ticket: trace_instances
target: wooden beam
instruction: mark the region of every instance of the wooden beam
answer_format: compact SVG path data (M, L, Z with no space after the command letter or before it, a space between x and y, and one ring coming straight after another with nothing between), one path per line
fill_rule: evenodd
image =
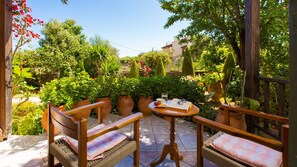
M245 92L245 96L255 99L258 99L259 95L259 82L256 78L259 74L259 47L260 43L259 41L260 21L259 17L260 5L260 1L258 0L246 0L246 12L245 33L245 61L246 77Z
M1 21L0 28L0 93L0 127L2 130L2 134L0 134L4 139L6 139L8 134L11 132L12 110L12 54L12 15L7 4L8 4L12 1L10 0L2 0L0 3L0 23Z
M290 33L290 48L289 55L290 53L289 64L289 78L290 82L289 101L289 150L289 166L297 166L297 149L296 145L297 137L297 120L296 122L297 114L297 102L296 104L297 96L297 65L296 67L297 59L297 44L296 46L297 40L297 1L295 0L290 0L289 3L289 12L290 30L289 35Z

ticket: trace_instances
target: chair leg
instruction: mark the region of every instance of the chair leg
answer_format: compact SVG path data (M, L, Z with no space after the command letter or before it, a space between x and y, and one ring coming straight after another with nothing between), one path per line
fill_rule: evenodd
M48 167L54 167L54 156L50 153L48 153Z
M139 159L140 161L139 155L140 157L139 153L140 155L140 143L139 139L140 135L139 133L140 125L140 121L138 120L134 122L134 139L136 142L136 150L134 151L133 162L135 167L138 167L139 165Z
M196 132L197 136L197 166L199 167L203 167L203 159L201 149L202 149L203 141L203 126L201 124L197 123L197 128L196 126L197 134Z

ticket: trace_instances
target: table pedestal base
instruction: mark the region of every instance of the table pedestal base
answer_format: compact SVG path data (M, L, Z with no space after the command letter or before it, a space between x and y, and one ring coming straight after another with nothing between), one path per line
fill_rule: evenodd
M166 157L169 152L171 160L174 160L176 164L176 167L180 167L179 163L180 162L178 161L183 159L183 156L179 155L178 150L177 144L175 143L171 144L164 145L162 153L160 159L156 161L151 163L150 166L154 167L155 166L161 163Z

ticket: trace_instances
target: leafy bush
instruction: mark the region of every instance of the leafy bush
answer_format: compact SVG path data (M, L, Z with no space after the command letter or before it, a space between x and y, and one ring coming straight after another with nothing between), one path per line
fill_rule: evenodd
M139 79L137 78L132 78L120 77L118 80L117 85L118 95L129 95L131 96L135 94L136 87L137 87L139 83Z
M48 103L50 102L57 106L61 105L65 105L66 109L70 109L71 108L73 104L85 99L89 98L90 94L90 93L94 87L95 81L89 77L89 76L86 72L83 72L76 75L78 76L66 77L59 79L55 79L50 82L46 83L41 92L41 99L44 103Z
M42 127L41 123L41 119L43 112L43 107L41 104L30 102L25 102L15 110L14 111L12 117L12 134L17 135L38 135L44 132L44 130ZM14 104L13 107L16 107L17 104Z
M108 75L112 75L113 76L117 75L119 71L121 66L116 56L108 56L107 59L102 62L101 65L100 64L102 74L106 76Z
M145 53L140 56L140 59L144 61L151 69L155 71L156 70L157 64L160 61L158 60L163 60L164 65L166 66L166 65L171 63L171 60L169 54L161 51L151 51L146 53Z

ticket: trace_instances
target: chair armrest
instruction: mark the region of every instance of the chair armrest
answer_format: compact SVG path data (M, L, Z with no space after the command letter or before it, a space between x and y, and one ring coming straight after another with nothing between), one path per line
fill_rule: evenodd
M193 119L197 124L204 125L206 126L231 135L234 136L244 138L266 146L271 148L282 152L283 148L283 144L280 142L275 140L269 139L253 134L247 132L242 130L237 129L233 127L228 126L224 124L220 123L204 118L200 116L194 116ZM198 126L197 128L199 128Z
M254 116L263 118L268 119L274 120L285 124L288 124L289 120L289 119L284 117L270 114L258 111L248 109L239 107L232 106L223 104L222 106L221 104L221 108L228 111L232 111L239 112L245 114Z
M78 116L80 111L81 112L82 112L90 110L94 108L97 108L103 106L104 102L98 102L94 103L86 105L72 109L68 111L63 112L67 115L72 116L74 115Z
M87 141L90 141L106 133L111 131L120 129L130 124L140 120L143 116L143 114L141 113L136 113L134 114L129 116L121 119L106 126L96 133L92 135L87 137Z

